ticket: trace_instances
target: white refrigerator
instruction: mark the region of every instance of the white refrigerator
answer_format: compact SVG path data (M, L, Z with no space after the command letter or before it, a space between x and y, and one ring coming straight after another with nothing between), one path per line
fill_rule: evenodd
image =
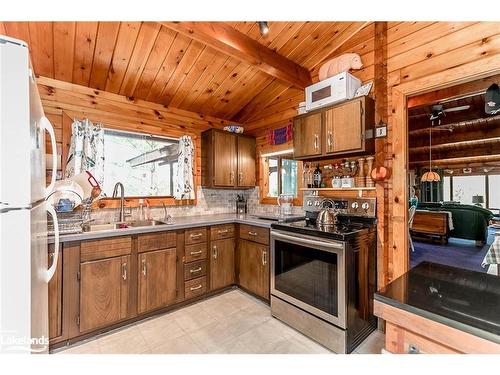
M53 216L54 226L57 232L57 219L53 207L45 203L45 199L54 186L56 170L53 171L50 185L46 187L45 156L45 132L50 135L54 167L58 164L54 130L44 114L35 79L30 63L28 47L24 42L0 35L0 353L46 353L48 349L48 283L54 273L59 253L59 236L56 232L55 245L55 254L52 265L48 265L47 232L47 213Z

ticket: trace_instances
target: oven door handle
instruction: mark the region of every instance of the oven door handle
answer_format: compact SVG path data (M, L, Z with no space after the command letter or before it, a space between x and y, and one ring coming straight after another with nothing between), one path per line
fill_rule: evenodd
M320 246L337 249L341 250L344 248L343 244L335 242L328 242L313 240L302 237L297 237L275 232L272 232L272 236L283 239L288 240L298 241L302 243L309 244L315 246Z

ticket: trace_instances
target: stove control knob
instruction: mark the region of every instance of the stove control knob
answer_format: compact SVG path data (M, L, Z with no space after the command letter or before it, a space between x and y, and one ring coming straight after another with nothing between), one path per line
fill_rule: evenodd
M319 207L320 206L320 202L319 201L315 201L314 204L315 206Z
M307 200L307 206L312 206L313 204L313 202L309 200L308 202Z
M355 210L357 210L359 206L358 202L353 202L351 205L351 207Z
M366 202L362 204L362 209L367 212L368 211L370 207L368 202Z

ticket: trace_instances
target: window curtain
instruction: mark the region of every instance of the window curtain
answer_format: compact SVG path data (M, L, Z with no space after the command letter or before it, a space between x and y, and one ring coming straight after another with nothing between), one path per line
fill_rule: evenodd
M80 121L75 119L72 125L72 134L66 167L65 177L68 178L83 172L87 171L91 172L101 186L103 186L104 178L104 129L102 124L93 124L90 120L86 119Z
M187 199L195 199L194 185L193 180L193 167L194 147L192 139L190 136L183 136L179 139L178 160L177 175L174 193L174 199L178 200Z

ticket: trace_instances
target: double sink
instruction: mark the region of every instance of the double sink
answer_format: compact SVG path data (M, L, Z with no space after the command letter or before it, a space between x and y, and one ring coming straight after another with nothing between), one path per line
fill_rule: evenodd
M172 222L166 222L155 220L146 220L142 221L118 222L98 224L85 224L83 227L83 232L92 232L110 230L114 230L130 228L139 227L147 227L160 225L173 224Z

